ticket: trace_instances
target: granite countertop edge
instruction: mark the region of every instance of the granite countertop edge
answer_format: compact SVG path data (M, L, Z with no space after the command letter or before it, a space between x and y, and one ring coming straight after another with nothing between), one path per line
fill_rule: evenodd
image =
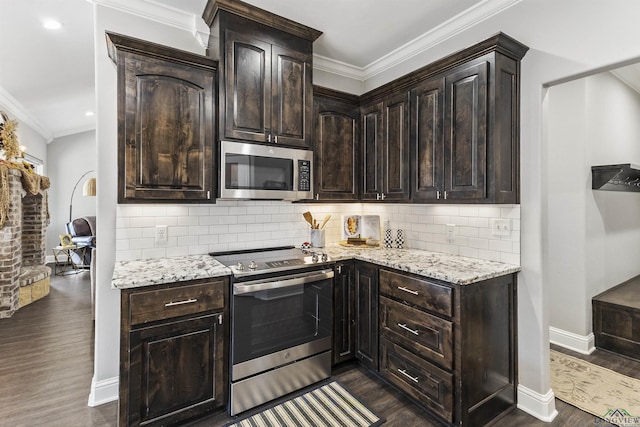
M498 262L414 249L348 248L335 245L329 245L319 251L327 252L333 261L346 261L352 259L368 262L384 267L388 267L420 276L459 285L466 285L489 279L519 272L520 266ZM231 275L231 270L209 255L190 255L188 256L158 258L116 262L111 283L112 289L125 289L194 280L212 278Z

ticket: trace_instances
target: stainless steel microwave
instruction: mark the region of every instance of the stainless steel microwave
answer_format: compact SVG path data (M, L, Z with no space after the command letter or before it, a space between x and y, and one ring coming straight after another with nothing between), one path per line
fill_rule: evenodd
M220 199L259 199L282 200L304 200L313 198L312 166L313 160L313 151L307 150L278 146L229 141L220 141Z

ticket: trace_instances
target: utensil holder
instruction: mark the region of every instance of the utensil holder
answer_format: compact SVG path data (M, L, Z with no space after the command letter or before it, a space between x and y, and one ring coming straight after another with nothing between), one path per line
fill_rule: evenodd
M310 232L310 241L311 247L321 248L325 246L325 230L323 229L311 229Z

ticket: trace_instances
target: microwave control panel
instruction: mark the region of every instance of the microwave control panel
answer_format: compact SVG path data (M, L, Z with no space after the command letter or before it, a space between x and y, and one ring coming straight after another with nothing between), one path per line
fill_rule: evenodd
M298 160L298 191L311 191L311 161L307 160Z

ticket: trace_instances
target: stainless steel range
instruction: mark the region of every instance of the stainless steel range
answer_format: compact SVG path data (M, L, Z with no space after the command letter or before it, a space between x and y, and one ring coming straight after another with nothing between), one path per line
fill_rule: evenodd
M306 251L292 247L283 247L254 251L241 251L229 253L211 253L215 258L232 269L231 332L230 396L229 413L234 415L331 376L332 294L333 275L332 262L326 254Z

